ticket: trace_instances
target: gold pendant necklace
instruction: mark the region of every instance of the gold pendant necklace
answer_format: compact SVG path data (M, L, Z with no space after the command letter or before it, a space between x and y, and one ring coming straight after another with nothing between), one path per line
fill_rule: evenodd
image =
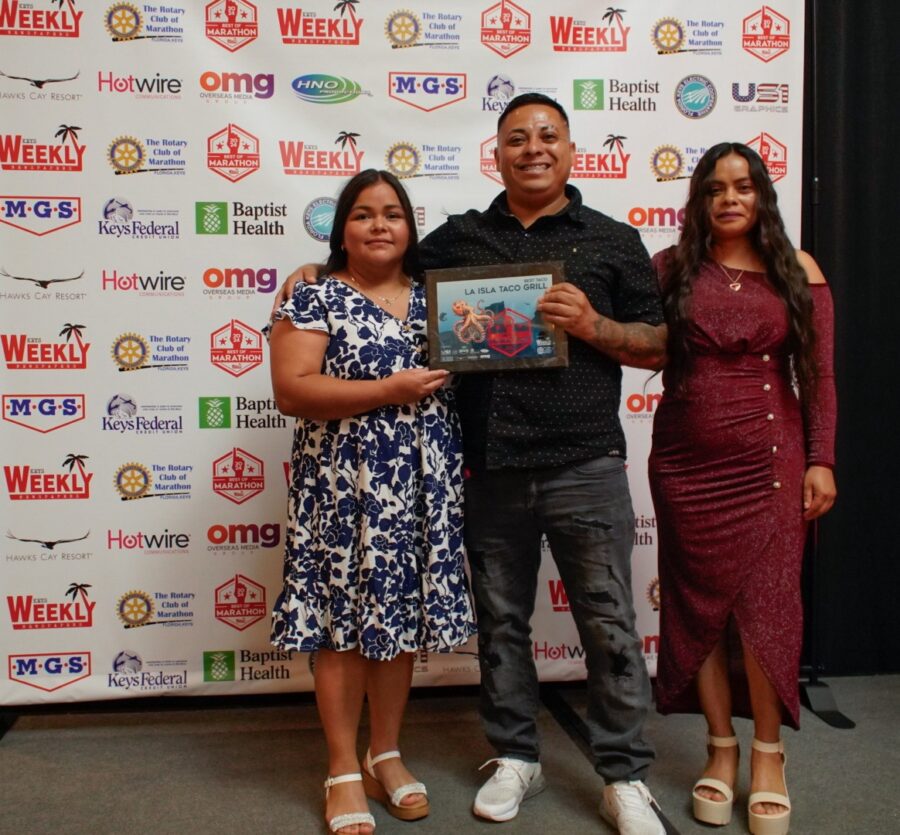
M724 265L717 261L715 262L725 276L729 283L729 286L732 291L737 292L741 290L742 285L740 280L744 274L745 270L740 270L736 276L733 276Z
M386 305L391 305L399 299L409 288L409 284L405 283L398 293L392 297L386 297L370 291L375 298ZM363 287L354 275L349 266L347 266L347 273L354 285L365 295L367 295Z

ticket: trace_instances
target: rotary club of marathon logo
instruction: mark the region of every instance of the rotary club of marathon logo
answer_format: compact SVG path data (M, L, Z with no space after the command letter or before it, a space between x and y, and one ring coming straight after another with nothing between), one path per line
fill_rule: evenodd
M147 498L178 499L190 498L191 493L190 476L194 465L174 464L153 464L149 466L133 461L124 464L117 469L113 479L113 486L122 501L130 501ZM158 483L155 492L151 492L155 474Z
M258 38L259 31L257 6L245 0L216 0L205 7L205 25L206 37L233 53Z
M165 43L182 43L184 30L181 24L184 9L171 6L150 6L132 3L115 3L108 7L104 17L105 28L113 42L130 42L138 40L153 40Z
M194 614L192 607L197 595L192 592L159 592L149 593L140 589L132 589L120 596L116 606L116 614L126 630L152 625L173 626L191 626Z
M140 334L133 332L127 332L116 337L111 346L110 353L120 372L129 372L153 369L185 370L189 367L186 352L191 337L167 335L163 336L151 335L148 340Z
M444 49L458 49L460 40L459 25L462 19L462 14L443 12L422 12L421 16L408 9L402 9L390 13L384 23L384 33L393 50L422 46Z
M707 20L689 21L693 28L688 33L683 22L675 17L667 17L656 21L651 30L650 38L659 55L672 55L688 53L696 55L722 55L722 30L725 24L721 21Z
M657 147L651 155L650 164L651 171L655 176L657 182L661 182L686 178L690 176L684 173L685 167L685 160L683 152L676 145L665 144Z
M257 137L235 124L230 123L224 128L207 138L207 165L210 170L231 182L236 182L258 170L260 166L259 141Z
M408 142L402 141L394 144L387 150L385 157L385 167L399 179L409 178L417 176L422 164L421 152L416 146Z

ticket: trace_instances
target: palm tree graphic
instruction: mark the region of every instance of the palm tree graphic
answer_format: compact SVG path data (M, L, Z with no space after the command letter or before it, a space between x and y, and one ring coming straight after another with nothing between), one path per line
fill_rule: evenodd
M81 454L77 454L69 453L62 463L62 467L68 467L69 472L71 473L76 465L77 465L83 477L85 473L83 462L88 459L89 456Z
M611 7L607 7L606 11L602 17L603 21L608 21L611 26L615 22L619 27L621 31L623 27L622 15L625 13L625 10Z
M356 138L361 135L358 133L345 131L341 131L338 135L335 144L340 143L342 151L346 146L349 141L352 148L356 149Z
M85 327L85 325L66 323L63 327L58 336L65 336L68 343L73 335L80 346L84 346L81 337L81 332Z
M63 124L60 124L58 129L54 136L60 139L60 144L63 144L66 140L71 138L72 142L76 148L80 147L77 138L77 132L81 130L82 128L78 126L71 126Z
M81 583L71 583L65 594L65 596L73 598L72 599L74 603L76 595L80 595L83 602L87 603L87 589L92 588L91 584Z
M627 137L619 135L608 134L606 139L603 143L603 147L609 148L610 153L613 153L613 146L621 157L623 154L623 140L627 140Z
M345 11L349 11L350 17L354 20L356 20L355 11L355 6L358 2L358 0L340 0L334 7L335 11L340 11L340 16L343 17Z

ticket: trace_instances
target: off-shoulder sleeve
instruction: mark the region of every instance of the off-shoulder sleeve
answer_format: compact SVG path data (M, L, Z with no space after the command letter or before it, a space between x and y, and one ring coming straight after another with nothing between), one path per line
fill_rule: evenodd
M806 456L807 466L820 466L833 467L835 460L834 452L837 408L833 356L834 332L833 300L827 284L814 284L810 286L813 303L813 326L816 334L815 357L818 378L815 396L808 402L803 404L803 413L806 443Z
M320 279L317 284L307 284L301 281L295 286L292 296L284 302L273 314L271 320L263 330L263 334L269 339L271 329L275 322L281 319L288 319L294 327L300 330L312 330L330 333L327 305L324 298L325 288L324 279Z

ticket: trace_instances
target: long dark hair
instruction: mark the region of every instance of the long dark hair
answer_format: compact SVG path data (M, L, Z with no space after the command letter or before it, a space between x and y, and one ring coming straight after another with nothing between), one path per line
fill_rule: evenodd
M813 396L816 383L816 371L813 355L815 334L812 325L812 302L806 274L786 233L777 205L777 195L762 159L754 150L741 143L725 142L711 147L699 160L691 178L682 234L669 259L663 278L663 300L669 335L667 374L678 389L682 387L691 359L687 325L694 281L702 262L709 258L713 243L709 210L711 184L717 162L728 155L737 154L747 161L757 196L757 222L749 234L751 245L765 266L768 280L785 304L788 313L789 329L786 347L791 358L793 372L802 400Z
M409 233L409 242L401 264L405 274L415 281L422 281L422 271L419 263L418 248L418 237L413 209L406 191L396 176L385 170L366 169L357 174L348 181L338 197L330 240L330 254L325 266L325 272L330 274L347 267L347 257L343 247L344 230L349 215L361 192L365 189L380 182L384 182L394 190L406 219Z

